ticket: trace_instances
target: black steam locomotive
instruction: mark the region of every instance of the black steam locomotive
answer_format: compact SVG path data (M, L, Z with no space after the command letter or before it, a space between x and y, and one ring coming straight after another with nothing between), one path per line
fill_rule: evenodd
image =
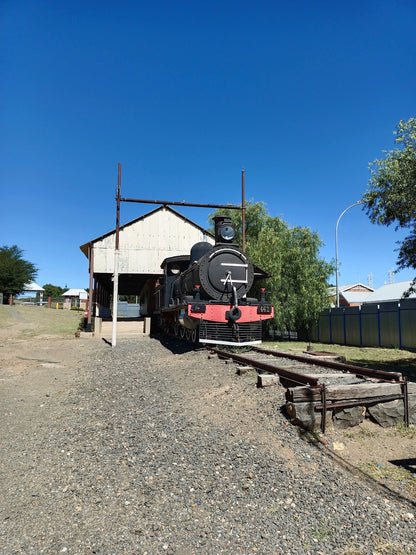
M255 267L244 253L233 242L235 234L230 218L223 216L215 216L215 247L206 242L195 243L189 255L172 257L164 260L161 266L164 274L160 279L154 291L154 318L163 330L195 342L243 346L260 343L262 335L262 321L273 317L273 307L266 301L263 289L260 300L247 297L255 279L268 275Z

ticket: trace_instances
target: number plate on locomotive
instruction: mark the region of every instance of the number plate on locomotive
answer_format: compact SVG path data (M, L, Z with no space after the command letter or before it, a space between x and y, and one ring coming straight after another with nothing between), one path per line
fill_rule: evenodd
M270 305L259 305L257 308L257 313L260 314L271 314L272 310L272 306Z

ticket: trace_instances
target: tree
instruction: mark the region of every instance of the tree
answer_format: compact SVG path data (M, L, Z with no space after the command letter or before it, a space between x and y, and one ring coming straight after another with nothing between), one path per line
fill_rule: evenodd
M246 252L254 264L272 275L269 279L258 282L250 294L259 297L260 287L265 287L269 294L269 298L275 308L275 317L271 324L281 330L295 330L302 331L309 328L312 323L316 321L323 308L328 307L327 281L335 267L319 258L319 248L323 245L319 235L308 228L298 227L291 227L279 217L270 217L263 202L248 202L246 206L245 224L246 242ZM219 213L229 215L236 230L236 243L241 244L241 228L242 220L241 211L231 210L221 210L210 216L211 218Z
M369 181L368 188L363 197L367 213L373 223L389 226L395 223L396 229L401 228L408 230L409 234L405 237L398 250L398 269L411 268L416 269L416 118L411 118L406 122L401 120L394 131L397 148L390 151L384 151L385 157L380 160L376 159L370 165L371 177Z
M14 296L20 294L24 289L24 285L34 280L37 274L37 269L32 263L22 259L23 251L15 245L11 247L4 246L0 248L0 292L3 293L3 303L7 304L10 295Z
M62 294L67 290L65 289L64 289L59 286L48 283L42 286L44 290L43 296L46 298L50 297L56 299L62 296Z

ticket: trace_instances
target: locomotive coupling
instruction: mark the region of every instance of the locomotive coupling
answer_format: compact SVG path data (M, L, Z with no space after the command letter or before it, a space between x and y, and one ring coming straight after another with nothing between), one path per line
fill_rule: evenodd
M241 310L237 307L235 307L230 310L231 311L226 311L225 315L229 322L235 323L236 321L240 319L242 315Z

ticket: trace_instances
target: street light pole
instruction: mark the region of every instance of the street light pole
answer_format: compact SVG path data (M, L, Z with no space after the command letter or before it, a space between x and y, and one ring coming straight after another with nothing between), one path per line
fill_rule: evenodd
M364 203L364 201L358 201L351 205L344 210L340 215L337 221L335 231L335 247L336 279L336 307L339 308L339 282L338 259L338 226L340 221L342 217L347 211L356 206Z

